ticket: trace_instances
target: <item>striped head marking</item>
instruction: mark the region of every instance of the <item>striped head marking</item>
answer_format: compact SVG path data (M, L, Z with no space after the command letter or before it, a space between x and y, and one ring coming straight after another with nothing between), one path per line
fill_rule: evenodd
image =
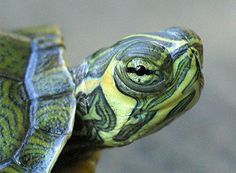
M203 61L203 52L202 43L199 37L192 31L176 27L161 31L156 33L138 34L126 37L111 47L100 50L86 59L84 65L84 77L79 84L77 88L78 102L77 114L81 123L80 135L85 136L89 140L103 146L116 146L125 145L133 141L158 130L192 107L198 101L203 84L203 77L201 72Z

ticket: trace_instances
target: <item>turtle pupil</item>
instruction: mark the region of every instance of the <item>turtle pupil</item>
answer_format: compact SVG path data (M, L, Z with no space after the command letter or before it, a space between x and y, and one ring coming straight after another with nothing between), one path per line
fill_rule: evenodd
M134 68L135 67L128 67L126 70L126 72L130 73L134 73L139 76L142 76L146 74L147 75L149 75L155 72L152 70L150 70L146 69L143 65L139 65Z
M144 76L142 75L146 74L146 68L144 66L140 65L138 65L137 67L136 65L135 72L138 76Z

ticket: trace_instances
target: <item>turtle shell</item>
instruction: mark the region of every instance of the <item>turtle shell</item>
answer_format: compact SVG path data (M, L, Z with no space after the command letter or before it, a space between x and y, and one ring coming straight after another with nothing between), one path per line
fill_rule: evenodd
M38 170L50 170L66 141L70 137L73 125L76 101L73 93L74 89L74 83L64 61L64 48L62 38L57 27L44 27L36 29L26 29L10 33L0 32L0 169L9 173L13 169L17 172L24 172L24 170L37 170L31 172L41 172ZM16 166L10 166L14 163Z

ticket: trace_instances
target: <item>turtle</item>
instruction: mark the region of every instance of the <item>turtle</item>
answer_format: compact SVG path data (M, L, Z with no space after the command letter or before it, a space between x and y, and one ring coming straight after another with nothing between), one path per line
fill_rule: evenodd
M62 35L58 26L50 26L32 27L9 31L0 32L0 173L36 173L67 172L66 167L91 159L100 149L123 146L157 131L168 124L195 105L199 98L204 82L202 71L203 65L203 45L199 36L191 30L179 27L171 27L158 32L137 34L125 37L111 46L100 49L83 60L79 66L69 67L65 64L65 48ZM83 173L82 168L77 168L77 172Z

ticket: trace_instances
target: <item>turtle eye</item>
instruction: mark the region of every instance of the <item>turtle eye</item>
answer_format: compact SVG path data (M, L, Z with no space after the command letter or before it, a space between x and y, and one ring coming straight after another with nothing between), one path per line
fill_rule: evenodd
M114 73L114 78L118 89L129 95L133 95L133 93L138 93L138 96L142 97L151 93L157 92L160 93L162 89L168 85L171 80L172 64L172 60L168 50L161 46L152 42L146 41L141 42L135 42L127 47L123 50L117 54L116 58L117 62Z
M139 65L134 68L135 67L127 67L126 72L129 73L134 73L139 76L142 76L146 74L147 75L154 73L154 71L146 69L143 65Z
M126 70L126 74L131 81L135 83L141 85L154 83L153 82L160 79L160 74L158 71L157 67L153 63L143 60L145 59L139 58L134 58L129 62L127 63Z

